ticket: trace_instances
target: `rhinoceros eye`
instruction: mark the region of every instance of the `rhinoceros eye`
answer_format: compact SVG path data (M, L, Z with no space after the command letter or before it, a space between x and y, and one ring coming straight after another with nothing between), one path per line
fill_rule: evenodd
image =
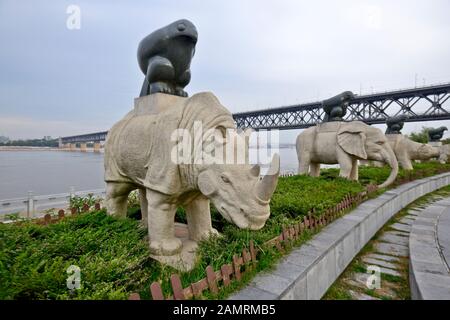
M226 183L230 183L230 179L225 175L221 175L221 177L222 181Z

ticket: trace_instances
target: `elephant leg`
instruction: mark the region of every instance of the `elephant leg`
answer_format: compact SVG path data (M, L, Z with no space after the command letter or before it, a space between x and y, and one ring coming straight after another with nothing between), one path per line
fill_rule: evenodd
M352 166L350 175L350 179L353 180L358 181L359 176L358 175L358 159L352 159Z
M319 177L320 175L320 163L311 163L310 166L310 175L313 177Z
M143 225L147 225L148 221L148 202L146 196L146 190L144 189L140 189L139 192L140 205L141 213L141 220L143 224Z
M128 196L131 191L136 188L134 185L127 183L112 182L108 182L106 188L106 205L108 214L120 217L126 217L127 211L127 204Z
M176 204L169 202L168 197L158 192L146 188L146 197L148 206L147 209L148 222L149 242L150 252L155 255L162 255L169 256L181 252L182 244L181 240L175 237L174 219L177 207Z
M353 165L353 161L351 156L350 156L343 150L339 147L338 146L337 153L337 160L340 166L340 172L339 176L345 178L350 179Z
M185 206L186 211L186 215L189 233L189 238L195 241L199 241L208 237L213 234L218 236L218 232L212 227L210 211L210 203L209 199L203 196L200 196L195 199Z

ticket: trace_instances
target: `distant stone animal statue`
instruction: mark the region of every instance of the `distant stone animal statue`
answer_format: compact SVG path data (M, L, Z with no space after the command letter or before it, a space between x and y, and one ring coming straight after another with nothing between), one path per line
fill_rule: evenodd
M397 158L399 164L403 169L408 170L413 170L412 160L428 160L434 158L438 158L440 155L440 150L438 147L434 147L428 144L420 143L411 140L406 136L399 134L387 134L386 136Z
M385 134L401 134L401 131L404 125L404 123L407 119L407 115L398 115L400 116L392 117L388 118L386 121L387 128Z
M345 91L345 92L323 101L322 103L322 107L325 112L325 117L324 122L335 121L342 121L346 113L350 100L354 98L354 94L350 91Z
M274 156L269 171L274 174L268 174L261 178L259 165L252 166L248 164L210 164L195 161L195 154L185 163L173 162L172 153L177 142L171 139L174 132L183 129L195 137L194 126L200 120L205 136L209 129L227 130L236 128L232 115L218 100L212 93L198 93L189 98L158 93L135 99L135 108L111 128L107 136L105 147L106 206L108 214L122 217L126 216L128 194L135 189L140 190L140 201L143 220L148 223L150 252L155 255L175 255L182 250L182 242L174 234L174 218L178 206L185 207L190 240L197 241L216 233L211 224L210 209L210 200L225 219L241 228L256 230L262 228L270 215L269 201L276 187L280 168L278 155Z
M320 172L320 164L340 164L340 176L354 180L358 180L358 160L374 160L386 162L392 169L388 178L378 187L386 187L394 181L398 172L398 164L394 152L388 142L386 137L381 130L370 126L360 121L354 121L350 122L333 122L323 123L316 126L308 128L298 135L296 142L296 147L299 164L298 174L309 174L313 176L319 176Z
M448 130L447 127L443 126L442 126L438 128L430 128L428 131L429 140L432 142L434 142L438 141L443 138L444 132L444 131Z
M195 26L189 20L183 19L174 22L164 27L153 32L147 36L140 42L137 53L138 60L140 68L145 75L144 81L140 95L141 97L147 95L160 92L183 97L187 97L184 87L190 82L191 77L190 64L195 52L195 48L198 38L198 34Z

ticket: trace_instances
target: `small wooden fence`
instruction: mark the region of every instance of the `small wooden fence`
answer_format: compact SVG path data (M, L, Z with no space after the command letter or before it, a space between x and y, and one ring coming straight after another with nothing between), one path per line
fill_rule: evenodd
M206 277L183 288L179 274L172 274L170 279L173 295L165 297L161 286L159 282L153 282L150 286L150 292L153 300L182 300L202 297L204 291L208 290L213 294L217 294L221 288L228 287L232 281L241 281L244 274L253 270L258 262L257 257L261 251L257 248L252 239L248 245L248 249L244 248L240 254L235 254L232 259L232 263L222 265L220 270L213 271L212 266L206 266ZM377 186L373 185L368 185L366 190L353 196L349 195L345 196L343 200L333 207L328 209L319 217L314 216L312 212L302 218L299 222L284 228L281 234L264 243L263 246L275 248L279 251L282 252L301 236L306 230L315 231L331 222L342 215L348 210L354 207L369 197L368 195L377 191ZM129 296L129 300L140 300L140 295L137 293L133 293Z
M82 213L86 213L90 211L91 210L91 206L86 203L80 208L73 207L69 209L68 208L67 213L66 212L66 210L62 209L59 210L57 215L53 217L50 213L45 214L43 218L40 218L33 220L36 224L45 225L56 223L63 219L67 214L68 213L70 213L70 215L76 215ZM100 210L102 205L98 202L93 205L95 210Z

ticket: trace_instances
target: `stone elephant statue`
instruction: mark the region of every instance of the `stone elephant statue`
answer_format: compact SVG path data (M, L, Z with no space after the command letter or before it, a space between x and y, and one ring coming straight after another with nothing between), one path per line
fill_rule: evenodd
M406 170L413 170L412 160L428 160L432 158L438 158L440 155L440 150L438 147L434 147L428 144L420 143L413 141L407 137L403 135L399 134L385 134L397 158L397 160L401 167Z
M388 178L379 187L386 187L394 181L398 172L398 163L394 153L385 136L381 130L370 126L360 121L354 121L350 122L333 122L323 123L316 126L308 128L298 135L296 142L296 146L299 163L299 174L308 174L308 172L313 176L319 176L320 172L320 164L340 164L340 176L354 180L358 180L358 160L371 160L382 161L388 163L392 169Z
M212 227L210 213L210 200L225 219L241 228L256 230L262 228L270 215L269 201L276 187L280 168L279 155L274 155L269 174L260 179L260 167L247 164L234 164L204 163L198 160L195 153L184 163L174 162L172 151L177 142L171 137L176 130L185 130L195 136L195 123L201 122L205 134L210 129L236 129L231 113L224 107L212 93L198 93L189 98L160 93L156 93L135 99L135 108L111 128L107 136L105 147L106 206L108 214L125 217L127 209L127 197L132 190L139 189L141 208L143 219L148 224L150 252L154 255L169 256L181 253L182 243L174 234L174 218L178 206L185 207L190 240L197 241L217 232Z

